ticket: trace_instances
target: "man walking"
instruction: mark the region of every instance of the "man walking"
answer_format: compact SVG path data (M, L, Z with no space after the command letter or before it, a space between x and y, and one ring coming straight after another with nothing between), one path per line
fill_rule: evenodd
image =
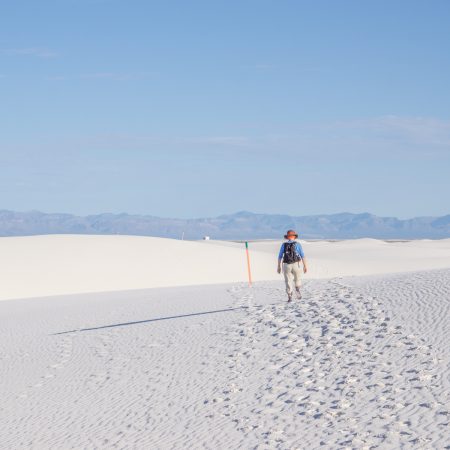
M278 265L277 272L281 274L281 265L283 262L283 270L286 286L286 290L288 297L288 302L292 301L293 290L292 282L294 284L298 299L302 298L300 289L301 283L301 276L300 261L302 261L303 269L303 273L307 273L307 266L303 250L301 244L296 241L298 235L295 230L288 230L284 238L288 240L282 244L278 258Z

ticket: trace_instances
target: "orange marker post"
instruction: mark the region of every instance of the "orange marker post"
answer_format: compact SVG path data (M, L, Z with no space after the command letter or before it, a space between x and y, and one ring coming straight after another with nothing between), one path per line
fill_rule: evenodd
M250 259L248 246L248 242L247 241L245 242L247 261L248 275L249 283L249 287L252 287L252 281L250 263Z

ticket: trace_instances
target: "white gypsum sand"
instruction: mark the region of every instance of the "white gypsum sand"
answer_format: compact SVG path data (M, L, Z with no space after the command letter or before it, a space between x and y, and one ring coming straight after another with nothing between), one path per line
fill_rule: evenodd
M369 239L351 241L303 243L311 270L304 282L303 299L288 305L281 276L275 273L278 242L257 242L250 245L255 284L251 289L246 286L246 261L242 243L194 242L123 236L42 236L0 239L0 268L2 276L0 311L0 392L1 398L0 449L109 448L135 449L202 448L446 448L450 442L450 351L450 240L388 243Z
M450 379L448 342L450 338L450 269L388 276L356 277L306 281L303 300L287 305L282 282L259 282L250 290L244 283L210 286L183 287L17 300L0 302L1 407L0 440L1 449L110 448L134 449L225 448L446 448L450 441Z
M6 299L93 292L99 292L160 287L238 282L247 280L247 269L244 245L232 242L210 241L185 241L170 239L130 236L50 235L48 236L12 237L0 237L0 300ZM450 265L450 239L433 241L427 240L389 243L372 239L353 240L333 242L324 241L303 243L309 263L309 271L305 279L324 278L340 276L378 274L444 268ZM278 280L282 277L276 273L276 260L281 240L250 243L250 251L253 279L257 281L268 280Z

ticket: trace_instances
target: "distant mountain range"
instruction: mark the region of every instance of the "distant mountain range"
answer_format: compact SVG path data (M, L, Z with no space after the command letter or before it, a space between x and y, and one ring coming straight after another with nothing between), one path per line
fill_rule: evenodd
M358 214L344 213L327 215L297 216L270 214L258 214L245 211L213 218L183 219L160 218L155 216L104 213L96 215L82 216L67 214L49 214L36 211L24 212L16 212L0 209L0 236L16 236L46 234L113 234L136 235L177 238L193 239L200 239L204 236L209 236L213 239L227 239L231 240L277 238L281 238L288 228L295 228L299 233L301 238L310 239L335 239L368 237L384 239L443 238L450 237L450 215L439 217L421 217L404 220L388 217L380 217L367 213Z

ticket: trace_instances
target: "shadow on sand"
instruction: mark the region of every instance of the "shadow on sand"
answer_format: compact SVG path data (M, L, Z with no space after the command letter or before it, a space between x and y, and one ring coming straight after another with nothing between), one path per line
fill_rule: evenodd
M137 321L120 323L101 326L95 327L78 329L67 331L60 332L51 334L52 335L59 335L71 333L76 332L80 332L98 330L102 329L120 327L153 322L174 319L205 315L219 313L234 311L238 310L247 309L247 306L242 306L240 307L232 308L194 313L179 315L164 317L150 319Z

